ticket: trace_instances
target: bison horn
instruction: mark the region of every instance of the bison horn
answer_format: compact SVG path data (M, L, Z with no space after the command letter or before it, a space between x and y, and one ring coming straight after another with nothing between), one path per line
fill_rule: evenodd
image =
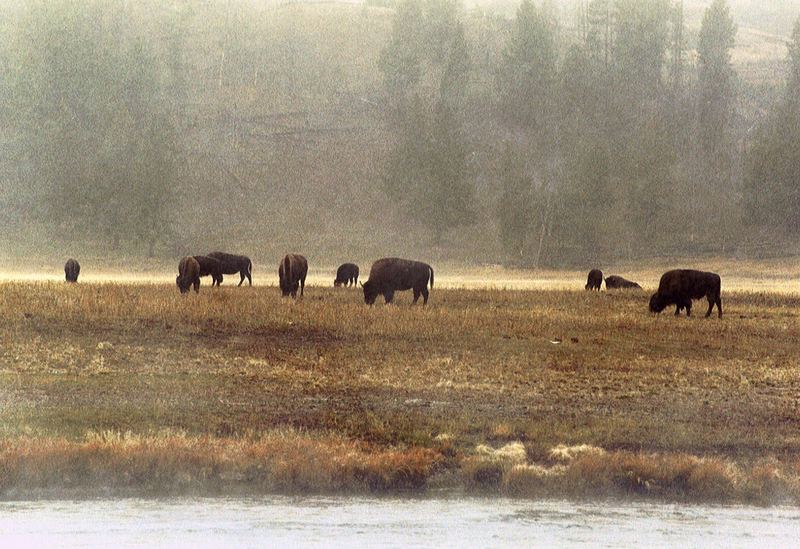
M364 286L363 282L361 282L359 281L360 286L363 288Z

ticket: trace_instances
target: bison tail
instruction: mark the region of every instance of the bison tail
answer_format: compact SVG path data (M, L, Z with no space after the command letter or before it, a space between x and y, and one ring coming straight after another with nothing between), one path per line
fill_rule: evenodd
M430 287L433 288L434 284L434 271L432 267L429 267L430 271Z

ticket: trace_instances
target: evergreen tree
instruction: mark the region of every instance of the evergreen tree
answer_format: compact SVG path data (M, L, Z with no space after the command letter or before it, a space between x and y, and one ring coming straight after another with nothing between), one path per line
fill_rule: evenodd
M523 0L518 10L509 41L503 54L502 63L498 76L501 109L505 118L510 124L540 132L546 129L552 114L553 87L555 83L557 54L552 25L531 0Z
M615 4L616 8L614 52L613 57L616 70L617 86L625 93L624 101L636 101L657 97L661 89L662 81L662 74L668 42L669 0L616 0Z
M797 237L800 233L800 101L800 17L795 24L788 50L789 73L783 99L757 131L748 155L745 185L746 214L750 225L765 228L774 233L776 228L783 229L786 236Z
M430 231L435 243L439 243L447 231L474 221L474 186L466 168L467 142L462 127L464 97L471 65L463 26L457 17L457 4L449 0L406 0L395 16L391 41L381 54L381 65L393 115L390 123L394 138L386 166L385 181L387 192L411 218L415 219Z
M104 241L117 248L124 242L134 247L145 246L149 252L169 232L167 212L175 189L173 179L179 156L174 146L173 115L161 107L167 79L157 57L144 37L118 33L127 15L123 6L54 2L32 4L23 11L23 24L27 30L19 49L26 57L12 76L14 111L13 127L25 142L26 162L34 173L38 186L36 203L43 205L44 213L58 229L59 236Z
M698 115L700 126L702 147L709 153L716 155L725 143L733 111L735 73L731 65L730 49L734 46L736 27L725 0L715 0L704 14L698 42L698 66L699 104Z

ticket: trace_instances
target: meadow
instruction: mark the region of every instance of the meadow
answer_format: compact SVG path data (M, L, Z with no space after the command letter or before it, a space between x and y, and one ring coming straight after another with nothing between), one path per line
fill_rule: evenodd
M589 293L580 289L516 289L434 288L429 307L411 307L409 291L398 295L397 305L366 307L358 290L313 286L295 303L270 286L201 288L201 293L181 296L172 283L67 283L51 281L5 281L0 286L0 496L10 498L52 494L177 493L351 492L443 489L533 497L653 497L658 499L774 502L800 499L800 295L789 292L726 291L723 277L723 319L702 319L706 303L698 301L692 318L647 313L648 291Z

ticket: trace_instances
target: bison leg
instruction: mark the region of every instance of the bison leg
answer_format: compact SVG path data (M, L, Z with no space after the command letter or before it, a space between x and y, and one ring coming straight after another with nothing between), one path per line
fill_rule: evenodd
M243 283L246 277L245 271L241 269L240 274L240 281L238 285L239 288Z
M305 276L303 276L300 280L300 295L303 296L304 294Z
M711 314L715 303L714 299L712 296L708 296L708 308L704 318L709 318Z
M721 298L718 294L716 298L716 303L718 311L718 317L721 318L722 318L722 311Z
M387 304L391 304L393 300L394 293L393 289L388 291L384 292L384 297L386 305Z
M421 293L419 289L415 288L413 290L413 300L412 304L416 304L418 300Z
M675 316L679 316L680 313L683 307L684 306L680 303L679 302L676 306Z
M684 305L686 309L687 317L690 317L691 315L691 310L692 304L691 306L691 301L687 301Z
M423 287L421 291L423 298L423 305L427 305L428 300L429 296L429 292L427 288L428 287Z
M199 294L200 280L198 277L194 282L193 284L195 292Z

